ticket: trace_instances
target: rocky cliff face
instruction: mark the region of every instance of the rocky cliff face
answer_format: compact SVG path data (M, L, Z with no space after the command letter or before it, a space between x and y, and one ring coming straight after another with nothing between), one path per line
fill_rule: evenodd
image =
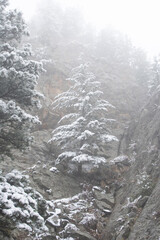
M159 148L159 119L160 115L159 106L160 97L159 92L156 92L144 107L135 121L131 123L127 133L124 139L127 143L126 151L131 163L130 169L127 173L123 175L123 187L116 192L116 202L114 210L107 225L105 239L109 240L113 239L120 240L125 239L134 240L151 239L158 240L160 236L159 219L159 211L160 205L159 200L159 191L160 183L159 172L160 166L159 157L160 153Z

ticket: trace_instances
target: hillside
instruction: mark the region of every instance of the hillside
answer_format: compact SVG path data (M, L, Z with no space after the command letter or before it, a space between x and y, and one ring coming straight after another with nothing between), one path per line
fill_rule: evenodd
M133 46L129 38L117 31L108 27L97 33L90 26L86 26L79 10L63 9L56 3L48 3L40 8L30 24L31 37L27 38L26 26L21 15L17 12L9 12L6 8L8 1L0 1L0 12L3 17L0 23L0 82L2 87L0 91L0 151L1 155L0 168L0 239L5 240L128 240L160 240L160 205L159 201L160 189L159 163L160 147L160 106L159 78L160 74L158 57L153 64L148 61L144 51ZM33 56L30 44L26 44L29 40L35 53Z

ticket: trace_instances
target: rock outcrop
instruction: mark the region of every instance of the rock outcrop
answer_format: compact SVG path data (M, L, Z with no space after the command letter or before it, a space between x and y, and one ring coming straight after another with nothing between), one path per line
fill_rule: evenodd
M130 161L130 169L127 173L123 175L124 183L122 187L116 193L116 203L111 215L105 231L106 231L104 240L110 240L114 239L119 240L148 240L159 240L160 235L159 220L159 211L160 205L159 201L160 183L159 172L160 168L159 133L159 118L160 120L159 102L160 96L158 91L149 100L142 110L137 119L131 123L126 136L128 144L125 150L129 157Z

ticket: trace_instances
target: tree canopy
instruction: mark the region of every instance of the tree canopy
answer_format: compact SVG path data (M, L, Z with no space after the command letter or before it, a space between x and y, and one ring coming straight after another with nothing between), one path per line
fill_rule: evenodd
M94 166L99 166L99 164L105 162L107 157L107 145L113 141L117 141L117 138L111 134L108 127L108 123L115 120L106 118L108 109L114 107L108 102L102 98L103 93L100 89L100 82L96 80L93 73L89 72L88 68L86 64L81 64L80 66L73 69L72 73L72 77L67 79L74 83L69 90L57 96L53 104L55 109L62 110L66 113L59 121L59 126L53 132L53 136L51 140L59 146L62 150L57 159L56 162L58 164L62 161L66 161L72 164L77 164L81 168L84 163L89 163Z
M21 13L15 10L7 10L8 2L7 0L0 0L0 87L0 153L10 155L10 150L13 148L23 149L27 146L32 139L30 132L32 125L36 123L40 123L38 117L33 116L27 112L27 111L33 107L40 107L40 98L43 96L36 89L37 82L39 75L43 70L42 63L31 60L32 51L31 50L31 46L28 44L21 49L17 47L21 41L23 35L27 35L26 25L22 17Z

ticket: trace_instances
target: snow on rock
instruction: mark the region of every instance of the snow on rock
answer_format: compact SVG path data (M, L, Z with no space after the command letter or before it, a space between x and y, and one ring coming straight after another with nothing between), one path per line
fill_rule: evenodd
M78 194L70 198L66 198L55 200L54 203L57 204L63 203L66 204L71 202L72 201L76 202L77 201L80 199L81 195L81 194L82 193Z
M68 232L77 231L78 229L75 224L69 223L65 226L65 227L64 231Z
M135 206L136 206L136 204L139 200L140 198L141 200L142 196L138 196L135 200L134 198L134 202L133 200L132 202L130 198L127 198L127 203L124 207L123 205L123 208L128 208L126 207L131 208Z
M74 233L79 230L76 226L75 224L71 223L67 223L63 230L60 232L59 233L60 237L69 237L69 235Z
M92 156L87 154L81 154L76 156L71 160L74 162L79 162L77 163L86 162L91 162L96 166L97 166L101 163L105 163L106 162L105 158L96 156Z
M80 222L80 224L85 225L92 222L96 220L96 218L94 214L92 213L86 213L83 218Z
M61 153L56 160L56 164L58 164L63 161L67 159L67 160L70 159L71 159L76 156L76 153L74 152L68 151L64 151L66 152Z
M49 169L50 171L54 173L58 173L60 171L55 167L53 167Z
M129 157L125 155L121 155L117 157L110 161L111 164L113 164L121 166L130 166L130 162L128 158Z
M60 226L61 222L57 214L54 214L54 215L48 218L47 221L51 226Z

